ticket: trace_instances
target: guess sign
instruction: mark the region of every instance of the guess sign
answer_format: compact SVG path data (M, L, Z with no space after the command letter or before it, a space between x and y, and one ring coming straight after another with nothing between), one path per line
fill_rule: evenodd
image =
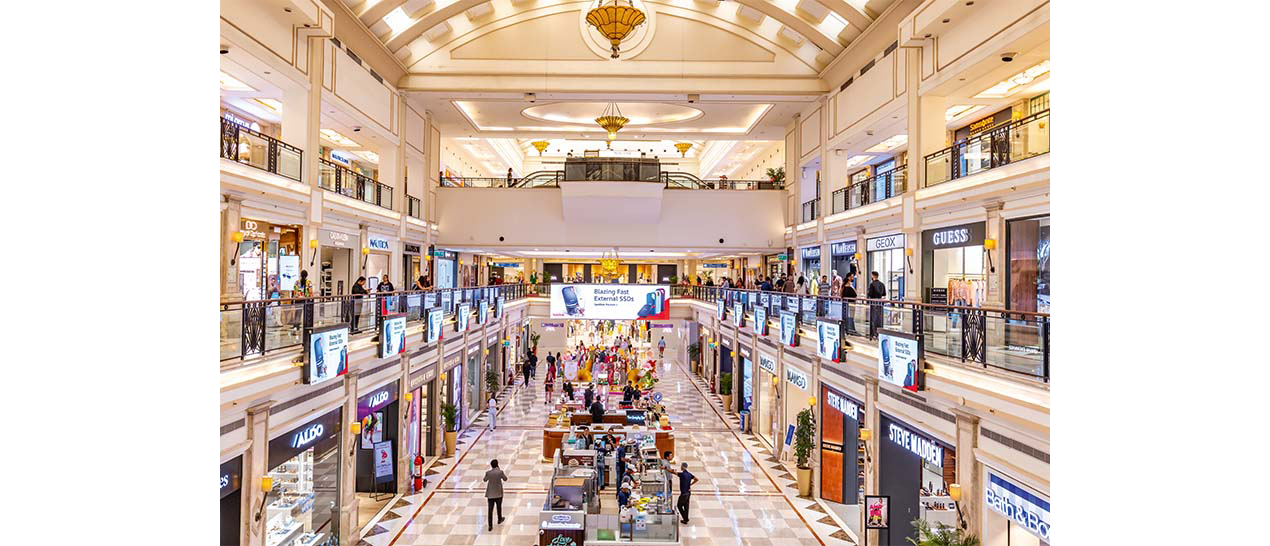
M926 248L936 249L943 248L952 248L982 245L985 238L985 226L983 222L975 223L923 231L923 243Z

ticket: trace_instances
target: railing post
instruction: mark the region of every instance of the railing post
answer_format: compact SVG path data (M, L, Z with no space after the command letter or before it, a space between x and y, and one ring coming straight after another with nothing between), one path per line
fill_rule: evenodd
M267 170L271 173L277 174L277 167L278 149L277 142L271 139L268 139L267 158Z
M1043 361L1043 369L1044 379L1047 383L1050 378L1050 322L1049 317L1045 317L1042 323Z

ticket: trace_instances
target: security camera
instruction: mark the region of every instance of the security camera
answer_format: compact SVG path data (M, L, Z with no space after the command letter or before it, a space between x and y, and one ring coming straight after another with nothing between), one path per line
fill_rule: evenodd
M689 104L693 104L699 101L700 99L700 95L698 94L688 94L687 97L687 101Z
M361 128L362 127L354 127L353 130L355 132L360 132Z
M1001 54L1001 62L1012 62L1017 54L1016 52L1006 52Z

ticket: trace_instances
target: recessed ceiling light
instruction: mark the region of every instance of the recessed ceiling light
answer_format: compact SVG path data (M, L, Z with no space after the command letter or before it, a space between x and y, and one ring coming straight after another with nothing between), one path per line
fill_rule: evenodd
M282 111L282 106L281 102L275 99L269 98L255 98L254 101L264 106L269 109L279 113L283 112Z
M886 152L904 144L907 142L907 134L900 134L891 137L872 147L864 151L873 152L877 153Z
M1047 74L1051 67L1048 59L1033 66L1002 81L978 94L973 98L1003 98L1013 94L1043 75Z
M224 90L229 91L256 91L256 89L229 75L223 71L221 71L220 87Z
M846 167L849 168L856 166L870 159L873 156L867 155L857 155L848 159Z

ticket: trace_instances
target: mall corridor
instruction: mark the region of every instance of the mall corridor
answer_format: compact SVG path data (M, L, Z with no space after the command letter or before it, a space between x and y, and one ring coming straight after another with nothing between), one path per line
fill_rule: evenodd
M540 459L548 405L544 404L544 372L541 366L530 388L519 386L501 396L496 431L488 431L483 416L460 438L458 458L443 458L428 472L429 486L420 494L404 497L364 539L363 544L382 545L537 544L539 518L551 477L551 464ZM685 462L700 481L693 489L690 524L679 527L684 545L742 544L759 545L848 544L855 543L816 501L797 498L794 478L753 435L739 433L737 417L722 414L718 397L709 394L703 381L690 375L687 369L673 363L665 367L656 391L661 393L676 435L676 460ZM504 487L504 523L487 532L483 475L495 457L509 478ZM601 493L601 502L613 504L616 491L610 486Z

